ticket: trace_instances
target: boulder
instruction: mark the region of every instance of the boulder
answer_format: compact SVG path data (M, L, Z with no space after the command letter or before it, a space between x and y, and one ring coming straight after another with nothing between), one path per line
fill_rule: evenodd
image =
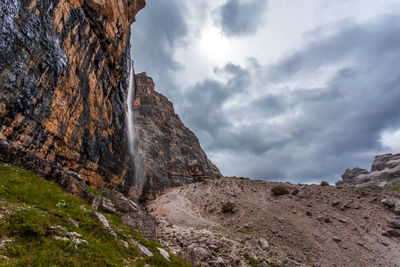
M111 228L108 221L104 215L98 212L95 211L91 213L91 217L96 219L100 221L101 222L103 226L105 231L106 231L112 236L113 236L116 240L117 236L113 230Z
M114 206L118 211L127 213L130 212L137 212L139 208L137 204L127 198L122 194L118 192L108 191L102 191L104 196L110 199L112 202Z
M225 213L234 213L238 210L236 209L237 205L233 202L229 202L225 203L222 207L222 211Z
M392 237L400 237L400 230L396 229L389 229L387 232L388 235Z
M277 186L273 186L271 190L274 195L280 195L289 194L290 190L291 189L287 186L283 185L275 185Z
M381 200L381 204L387 207L392 208L395 206L395 201L391 199L385 199L387 198Z

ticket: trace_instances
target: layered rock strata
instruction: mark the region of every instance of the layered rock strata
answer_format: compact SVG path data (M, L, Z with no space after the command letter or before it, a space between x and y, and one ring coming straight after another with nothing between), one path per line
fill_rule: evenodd
M347 169L342 176L342 181L337 182L336 185L341 186L364 186L373 185L382 187L387 185L391 185L400 184L400 154L385 154L376 156L371 168L371 171L366 170L361 168Z
M0 9L0 51L0 140L7 140L11 145L50 161L58 163L67 168L79 173L87 183L96 186L112 185L122 190L129 187L129 178L134 171L125 143L125 132L124 99L128 74L128 61L130 53L130 25L135 19L135 15L145 4L144 0L90 0L86 1L72 0L31 0L25 1L3 0Z

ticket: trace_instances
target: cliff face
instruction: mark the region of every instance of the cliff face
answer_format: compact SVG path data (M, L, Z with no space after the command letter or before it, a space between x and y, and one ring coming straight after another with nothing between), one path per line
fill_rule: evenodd
M143 0L1 0L0 13L0 139L17 148L51 162L59 163L64 167L80 174L87 184L131 194L137 198L142 197L142 190L146 193L157 192L166 187L190 182L199 178L220 176L219 172L206 157L193 133L185 128L174 113L170 102L154 92L152 83L146 76L138 75L138 97L135 103L140 127L137 146L142 152L140 166L134 166L134 160L129 151L125 117L130 61L130 27L138 11L146 5ZM166 126L165 115L173 123ZM152 110L153 106L157 106L157 110ZM179 134L179 138L172 137Z
M337 182L336 185L341 186L364 186L373 185L382 187L385 186L390 186L400 184L400 154L385 154L376 156L371 168L370 172L364 169L357 168L351 169L353 170L347 169L342 176L342 181Z
M0 15L0 140L6 140L12 145L48 160L59 163L65 167L81 174L85 181L96 186L112 185L126 191L129 187L128 178L134 171L125 141L125 94L127 83L130 48L130 25L135 20L135 15L145 4L144 0L90 0L86 1L72 0L2 0Z
M160 193L164 188L179 186L207 179L220 178L222 176L217 167L209 160L204 152L201 148L198 140L194 133L184 126L179 117L174 111L173 104L165 97L154 90L154 85L153 80L144 73L135 75L136 85L136 91L134 99L134 109L136 134L135 143L138 153L136 162L137 170L137 174L143 179L137 179L137 186L133 187L134 192L132 194L136 195L143 191L145 197L150 199L154 197L154 194Z

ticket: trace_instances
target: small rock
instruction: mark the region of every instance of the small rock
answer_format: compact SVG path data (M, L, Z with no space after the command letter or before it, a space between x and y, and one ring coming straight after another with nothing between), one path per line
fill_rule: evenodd
M342 218L338 220L343 223L347 223L347 220L346 220Z
M332 239L336 242L340 242L341 240L339 237L335 236L333 236Z
M297 195L299 192L300 191L296 188L294 188L290 194L293 195Z
M357 210L361 208L361 207L357 205L353 207L355 208L353 209L357 209Z
M56 240L69 241L69 238L66 237L54 236L55 241Z
M274 186L271 190L274 195L280 195L289 194L289 190L287 186L281 185L277 185L275 186Z
M312 194L311 190L307 187L304 187L300 189L297 195L297 196L301 198L308 199L310 198Z
M269 247L269 242L264 238L260 238L258 242L260 246L263 250L267 250Z
M75 228L79 228L79 222L71 218L68 220L70 224L74 226Z
M124 247L128 249L129 247L129 246L128 242L124 241L125 240L120 240L121 242L124 246Z
M4 249L6 247L7 243L11 242L12 240L5 236L2 236L0 239L0 249Z
M78 245L83 243L87 244L88 242L89 241L77 238L73 238L72 241L75 245Z
M154 255L153 253L144 246L132 239L131 241L130 239L130 243L134 244L137 248L138 247L141 252L142 253L149 257L153 257Z
M92 212L91 214L91 218L92 217L99 220L103 225L105 230L111 234L116 240L117 236L113 230L111 228L108 221L104 215L98 212Z
M386 232L390 235L388 236L396 237L400 237L400 230L394 229L390 229Z
M316 219L321 222L323 219L323 217L322 216L318 216Z
M395 206L395 202L393 200L389 199L382 199L381 202L381 204L390 208L394 207Z
M165 249L161 248L157 248L159 252L166 260L170 262L170 256L169 254Z
M57 235L62 236L66 236L68 235L68 231L64 228L62 226L58 226L59 225L55 226L51 226L48 228L48 232L51 232L49 233Z
M400 219L395 219L391 221L389 225L391 225L389 226L395 229L400 229Z
M340 203L340 201L338 200L334 200L336 201L333 201L331 205L334 206L334 207L339 205Z
M311 211L307 211L306 214L308 216L312 216L313 215Z
M326 181L321 181L320 185L323 186L329 186L329 183Z
M395 214L400 215L400 201L398 201L395 203L394 210Z
M325 217L324 220L325 223L330 223L330 218L329 217Z

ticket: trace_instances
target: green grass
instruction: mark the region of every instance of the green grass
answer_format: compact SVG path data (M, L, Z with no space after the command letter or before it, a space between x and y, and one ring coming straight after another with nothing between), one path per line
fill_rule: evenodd
M151 266L190 266L182 260L171 254L171 264L159 254L157 247L162 247L156 242L146 240L134 229L124 226L121 222L120 216L115 214L104 214L109 221L111 226L118 236L117 241L107 233L99 222L89 216L93 209L84 201L69 194L61 189L57 184L45 180L29 172L16 167L0 165L0 211L9 211L2 213L3 217L0 221L0 236L6 236L12 240L0 253L10 258L9 260L0 262L0 266L113 266L144 266L147 262ZM81 239L88 240L87 244L76 245L71 241L55 240L48 232L48 227L58 225L70 231L74 231L82 235ZM133 246L125 248L120 240L128 241L134 239L148 248L155 256L150 258L141 255L137 248ZM79 222L79 228L75 228L68 220L73 219ZM81 208L82 204L87 211Z

